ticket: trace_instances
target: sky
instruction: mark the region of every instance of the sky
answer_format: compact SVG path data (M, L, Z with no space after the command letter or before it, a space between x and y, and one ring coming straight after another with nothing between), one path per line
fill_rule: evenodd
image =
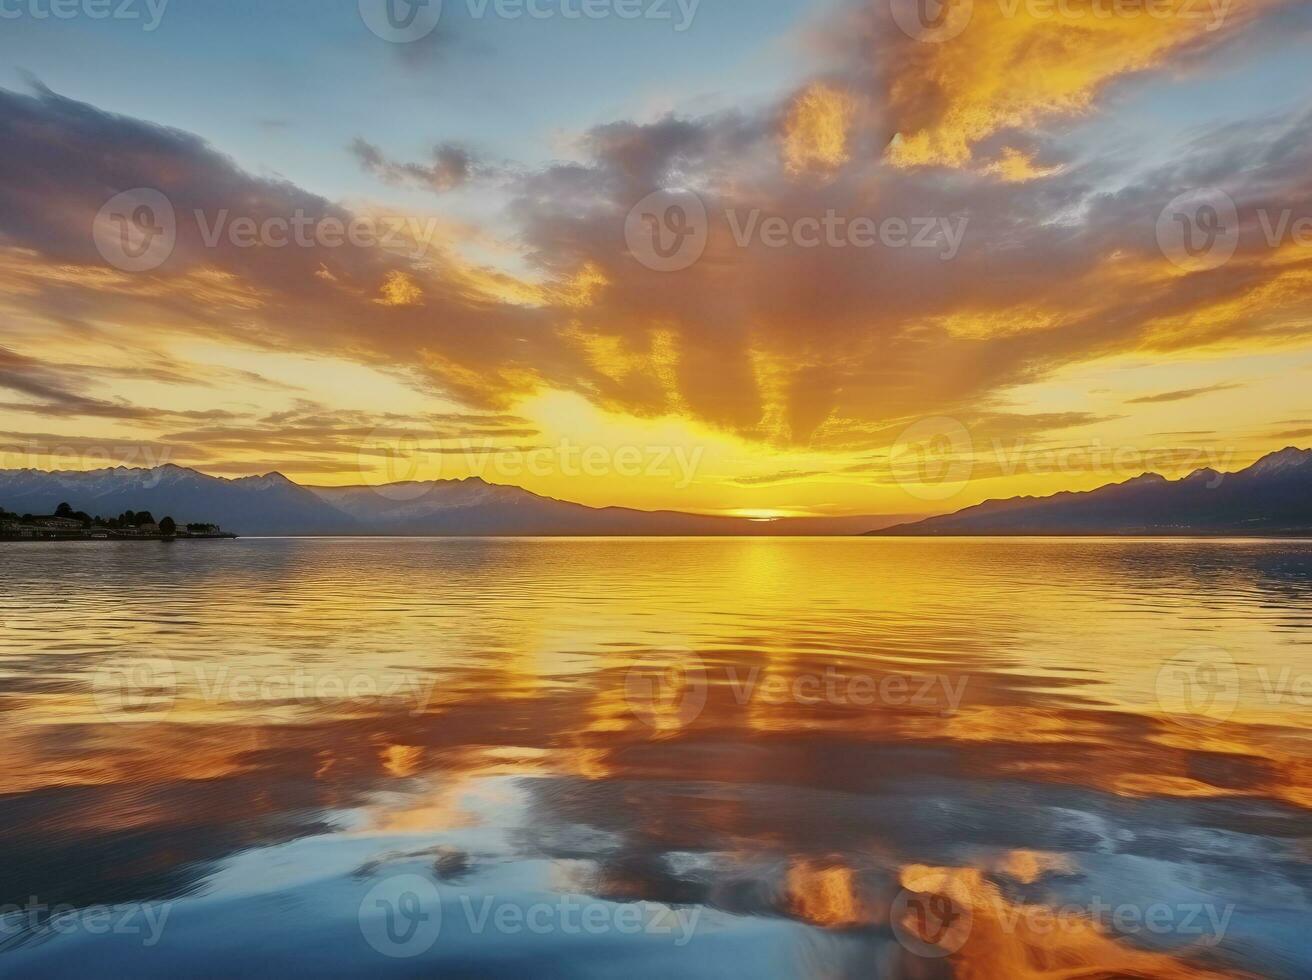
M476 477L582 503L768 517L942 513L995 497L1086 489L1156 471L1173 478L1204 467L1233 471L1285 445L1312 446L1312 141L1311 5L1283 0L670 0L112 0L1 0L0 34L0 468L83 469L175 463L227 478L278 471L304 484L346 485Z

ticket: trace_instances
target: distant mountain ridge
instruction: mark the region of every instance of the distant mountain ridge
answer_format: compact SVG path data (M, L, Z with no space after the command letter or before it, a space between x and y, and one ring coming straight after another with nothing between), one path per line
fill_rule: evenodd
M374 487L325 488L298 485L279 473L228 480L169 464L152 469L115 468L84 472L64 471L0 470L0 506L18 513L51 513L62 501L90 514L117 514L126 510L150 510L157 518L167 514L182 522L193 520L219 523L227 531L250 536L303 536L356 535L435 536L704 535L857 534L881 519L892 524L896 517L792 518L766 523L742 518L616 508L596 508L541 496L518 487L491 484L479 479L403 483Z
M1206 468L1174 481L1153 473L1086 492L1066 492L1043 498L1023 497L988 501L952 514L867 532L878 536L1079 535L1195 535L1312 536L1312 451L1290 447L1262 458L1247 469L1226 475Z
M83 472L49 472L29 469L0 471L0 498L7 509L20 513L50 513L63 501L91 515L117 514L126 510L148 510L158 518L168 515L183 523L190 520L213 522L239 534L291 534L298 535L358 533L356 522L299 485L278 474L229 480L212 477L183 467L169 465L148 469L115 468Z

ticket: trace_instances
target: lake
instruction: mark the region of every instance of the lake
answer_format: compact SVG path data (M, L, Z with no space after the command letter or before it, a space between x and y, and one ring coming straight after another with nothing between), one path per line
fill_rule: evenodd
M0 550L0 688L7 732L0 759L0 974L254 975L930 977L1312 976L1312 714L1312 543L1248 541L804 539L534 540L245 539L224 543L13 545Z

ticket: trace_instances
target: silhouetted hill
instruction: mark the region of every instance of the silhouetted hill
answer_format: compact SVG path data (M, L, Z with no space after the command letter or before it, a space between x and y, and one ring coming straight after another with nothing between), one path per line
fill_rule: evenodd
M248 536L382 535L503 536L602 535L721 535L856 534L880 521L891 522L897 518L860 517L788 519L767 523L732 517L591 507L541 496L518 487L489 484L480 479L403 483L374 487L325 488L300 486L280 474L226 480L174 465L152 469L115 468L88 472L0 471L0 506L19 513L51 513L62 501L89 514L114 515L126 510L149 510L158 517L167 514L179 521L213 521L229 531Z
M297 535L359 533L355 521L280 474L229 480L212 477L186 468L171 465L148 469L113 468L86 472L48 472L29 469L0 471L0 506L19 513L52 513L61 501L92 515L116 515L126 510L148 510L158 518L168 515L180 523L200 521L219 523L225 530L247 535L284 534Z
M1289 448L1269 455L1245 470L1227 475L1206 468L1174 482L1154 473L1084 493L1066 492L1043 498L1025 497L988 501L952 514L868 532L873 535L1255 535L1312 535L1312 451Z

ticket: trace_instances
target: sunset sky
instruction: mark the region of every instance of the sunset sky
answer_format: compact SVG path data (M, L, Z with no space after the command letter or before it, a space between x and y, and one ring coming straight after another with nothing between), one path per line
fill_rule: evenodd
M138 19L37 17L49 0L21 0L0 32L0 466L72 469L176 463L228 478L278 470L298 482L335 485L474 476L584 503L761 516L934 513L996 497L1088 488L1154 470L1173 477L1203 466L1234 470L1277 448L1312 444L1312 221L1312 5L1281 0L1163 0L1142 6L1105 0L957 0L936 36L918 38L913 1L715 0L628 3L644 16L566 17L582 0L539 0L550 16L509 18L475 0L445 0L436 29L418 41L388 41L370 30L369 0L128 0ZM118 194L156 191L171 209L175 242L155 267L132 271L108 256L122 216L101 210ZM705 206L704 251L684 267L663 270L640 245L646 200L694 200ZM1235 206L1219 215L1234 255L1192 255L1171 245L1181 195ZM305 242L242 241L238 224L302 217ZM825 217L890 231L878 242L811 237ZM354 243L331 241L331 222L363 232ZM790 230L773 242L761 223L775 219Z

